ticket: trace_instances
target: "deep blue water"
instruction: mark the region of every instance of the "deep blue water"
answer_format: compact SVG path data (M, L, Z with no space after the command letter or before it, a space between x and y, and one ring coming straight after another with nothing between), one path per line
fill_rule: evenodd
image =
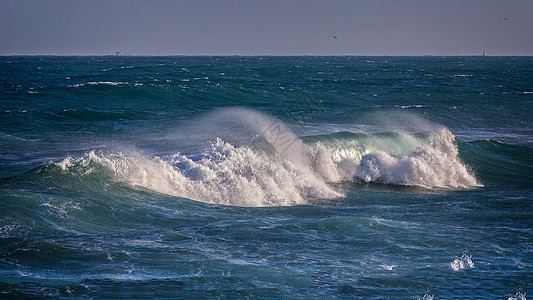
M0 57L0 298L212 298L309 299L319 298L402 299L525 299L533 288L533 57Z

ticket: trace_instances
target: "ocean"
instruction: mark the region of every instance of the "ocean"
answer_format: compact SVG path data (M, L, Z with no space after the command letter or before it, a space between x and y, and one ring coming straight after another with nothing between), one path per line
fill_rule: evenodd
M4 57L0 57L0 298L65 299L423 299L494 299L525 300L533 290L533 57L112 57Z

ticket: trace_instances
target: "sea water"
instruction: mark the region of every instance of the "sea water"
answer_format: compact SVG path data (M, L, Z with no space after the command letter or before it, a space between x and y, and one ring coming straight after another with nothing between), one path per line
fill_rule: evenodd
M526 299L533 286L533 57L1 57L0 62L0 298L206 298L312 299L316 298L411 299Z

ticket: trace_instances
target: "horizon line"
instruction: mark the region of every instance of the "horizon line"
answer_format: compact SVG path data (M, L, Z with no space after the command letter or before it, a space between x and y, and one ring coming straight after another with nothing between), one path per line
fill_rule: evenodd
M0 54L0 57L114 57L118 58L135 57L533 57L533 54L520 54L516 55L504 54L500 55L474 54L415 54L411 55L407 54L400 54L396 55L390 54L375 54L377 55L369 54L118 54L120 55L114 54Z

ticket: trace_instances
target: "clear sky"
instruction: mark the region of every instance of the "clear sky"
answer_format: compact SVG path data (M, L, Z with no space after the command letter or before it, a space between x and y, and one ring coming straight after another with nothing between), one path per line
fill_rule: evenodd
M484 50L490 55L533 55L533 0L327 0L322 1L304 0L181 0L177 1L93 0L89 1L63 0L0 0L0 55L24 54L89 55L109 55L119 51L134 55L479 55Z

